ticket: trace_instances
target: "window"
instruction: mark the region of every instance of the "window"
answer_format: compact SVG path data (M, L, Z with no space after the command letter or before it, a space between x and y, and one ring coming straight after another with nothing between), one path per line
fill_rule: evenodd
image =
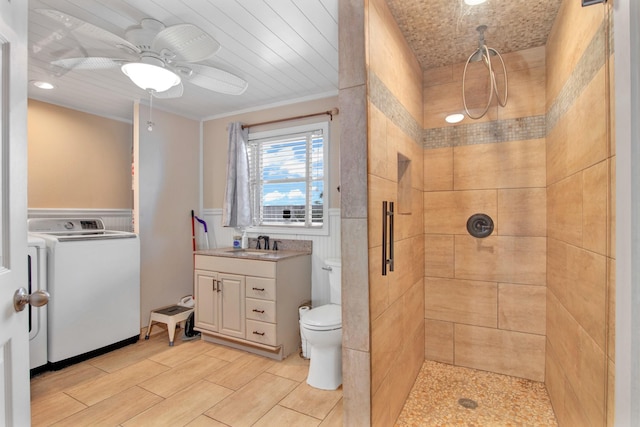
M328 135L328 122L323 122L303 126L249 134L248 152L249 156L251 195L253 207L253 227L263 227L273 231L288 232L285 230L274 230L274 228L303 230L324 230L327 217L328 200L325 196L325 189L329 188L327 183Z

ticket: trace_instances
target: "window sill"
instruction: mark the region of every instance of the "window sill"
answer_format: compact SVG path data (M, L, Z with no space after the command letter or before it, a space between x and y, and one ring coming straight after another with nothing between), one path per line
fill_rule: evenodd
M245 230L249 233L276 234L281 235L299 235L318 236L329 235L329 224L324 222L323 227L313 228L274 226L255 226L249 227Z

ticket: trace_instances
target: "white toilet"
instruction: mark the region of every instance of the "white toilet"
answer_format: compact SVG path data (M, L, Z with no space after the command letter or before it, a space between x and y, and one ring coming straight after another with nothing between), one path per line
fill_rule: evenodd
M310 310L303 314L300 323L301 333L307 341L310 348L310 364L307 382L311 387L327 390L336 390L342 383L342 372L341 353L342 331L341 302L341 259L326 259L324 269L329 270L330 298L330 303Z

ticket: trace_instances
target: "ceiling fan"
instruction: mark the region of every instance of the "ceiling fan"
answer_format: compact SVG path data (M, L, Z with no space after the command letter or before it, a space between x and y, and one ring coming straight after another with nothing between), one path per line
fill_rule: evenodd
M181 24L166 26L161 22L150 18L143 19L138 25L127 29L124 38L87 22L60 11L51 9L35 9L35 11L60 23L63 27L63 34L72 34L82 46L79 52L75 48L73 53L82 55L51 60L50 65L63 71L76 70L93 70L119 68L139 87L149 92L155 98L177 98L183 95L183 82L188 82L211 91L233 95L240 95L247 89L248 83L238 76L214 67L198 63L215 55L221 47L219 43L203 30L192 24ZM84 48L92 45L107 46L107 51L101 51L101 56L89 56ZM58 54L68 55L66 51Z

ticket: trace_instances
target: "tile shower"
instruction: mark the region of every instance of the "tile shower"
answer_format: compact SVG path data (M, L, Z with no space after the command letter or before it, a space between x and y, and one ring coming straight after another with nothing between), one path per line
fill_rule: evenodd
M478 122L444 127L443 113L459 108L462 64L422 71L384 1L372 0L363 4L340 3L340 29L340 105L347 126L342 126L342 179L343 263L351 267L343 272L343 304L351 309L344 319L345 425L393 425L425 359L544 382L560 425L612 425L614 366L614 222L615 151L610 129L609 95L611 74L609 5L581 9L578 1L563 1L545 46L504 54L509 80L510 101L505 108L494 107ZM406 206L405 215L397 216L396 275L381 277L379 201L393 200ZM494 233L486 239L474 239L466 233L466 218L479 211L491 215L495 223ZM399 202L397 153L411 162L411 189Z

